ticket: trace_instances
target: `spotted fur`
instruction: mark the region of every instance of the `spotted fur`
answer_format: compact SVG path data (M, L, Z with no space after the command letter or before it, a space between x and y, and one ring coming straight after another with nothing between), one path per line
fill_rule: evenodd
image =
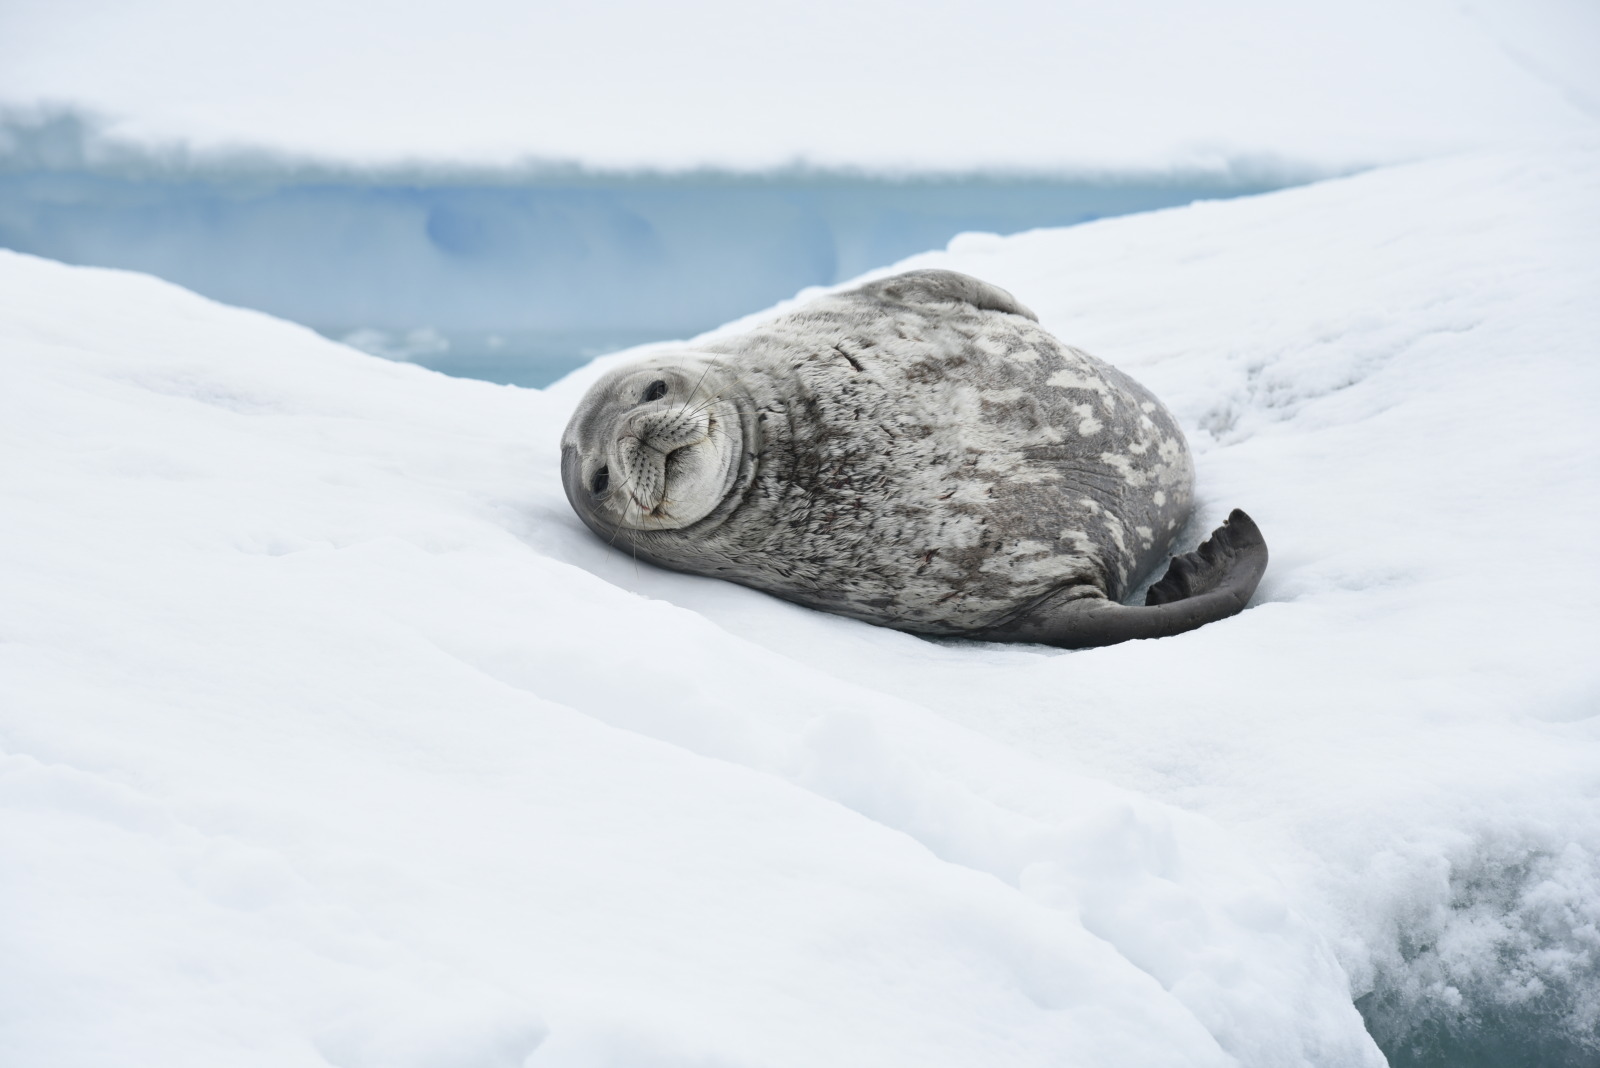
M732 579L813 607L918 633L990 635L1043 597L1119 601L1164 555L1191 508L1193 469L1187 445L1171 414L1144 388L1116 369L1053 338L1006 292L954 272L921 270L824 297L747 333L718 340L682 357L681 375L715 383L718 402L736 407L739 428L713 418L707 434L723 433L732 444L726 496L702 518L675 529L634 530L600 515L583 489L597 462L595 398L625 379L604 379L580 408L563 444L568 492L580 514L602 535L664 566ZM709 410L698 394L680 399L678 411ZM674 357L658 358L652 366L671 367Z

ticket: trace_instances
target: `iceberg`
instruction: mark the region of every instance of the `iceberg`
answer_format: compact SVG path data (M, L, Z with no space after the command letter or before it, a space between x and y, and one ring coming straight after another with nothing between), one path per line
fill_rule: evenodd
M570 513L560 490L555 447L568 411L612 355L541 392L454 378L370 356L264 314L225 306L145 275L0 253L0 1012L0 1043L19 1063L213 1065L1283 1065L1590 1063L1600 1051L1600 670L1600 568L1586 548L1599 519L1600 145L1583 143L1406 164L1292 190L1002 238L973 233L891 268L953 267L1013 290L1055 334L1125 368L1169 403L1195 445L1200 493L1192 539L1244 501L1271 537L1273 566L1244 614L1180 637L1077 652L926 640L804 610L740 587L656 570L596 542Z

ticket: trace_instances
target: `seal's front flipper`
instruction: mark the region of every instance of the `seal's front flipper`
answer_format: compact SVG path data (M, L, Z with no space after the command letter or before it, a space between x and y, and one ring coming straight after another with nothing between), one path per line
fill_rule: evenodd
M1264 573L1268 558L1266 543L1255 523L1242 511L1237 510L1196 550L1174 558L1165 576L1148 590L1145 607L1124 606L1076 587L1053 592L984 637L996 640L1037 642L1071 648L1114 644L1128 640L1175 635L1241 612Z

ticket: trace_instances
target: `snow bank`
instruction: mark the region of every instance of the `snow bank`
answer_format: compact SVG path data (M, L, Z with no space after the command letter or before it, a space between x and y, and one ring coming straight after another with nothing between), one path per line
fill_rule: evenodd
M1290 4L1245 0L1200 5L1174 0L1121 4L1000 0L982 5L931 5L911 0L823 0L785 5L703 0L667 5L625 0L558 5L485 0L376 5L369 0L282 0L271 5L219 5L199 0L9 0L0 10L0 102L73 102L128 120L121 131L140 140L180 140L204 147L247 145L358 162L418 159L507 163L532 155L611 167L780 166L796 162L897 168L1025 167L1159 171L1281 162L1327 171L1587 128L1600 116L1600 66L1593 61L1600 15L1587 0L1425 0Z
M1600 1043L1600 675L1592 650L1600 628L1600 569L1589 547L1600 516L1600 439L1592 416L1600 396L1600 163L1592 150L1444 160L1232 203L1216 203L1005 239L973 234L895 268L944 266L974 273L1016 291L1058 335L1116 360L1175 408L1197 450L1201 506L1190 539L1212 529L1233 505L1246 507L1266 531L1274 560L1251 613L1158 650L1135 644L1070 656L965 648L893 656L847 638L804 646L806 659L1047 759L1215 818L1253 844L1336 946L1372 1025L1387 1046L1452 1063L1500 1063L1591 1064ZM716 590L654 577L638 584L754 634L759 617L723 608Z
M1581 1064L1598 1007L1600 691L1592 659L1600 577L1582 539L1596 524L1596 362L1600 151L1444 160L1278 194L1003 239L973 234L906 265L954 265L1012 288L1059 334L1128 368L1179 412L1199 453L1202 529L1239 504L1259 519L1275 555L1257 605L1240 617L1179 638L1082 652L920 641L633 562L587 536L560 496L555 441L592 368L542 394L454 379L364 356L266 316L218 306L154 279L0 253L0 842L0 1044L25 1063L189 1065L1382 1064L1352 997L1393 1056L1428 1042L1520 1041Z

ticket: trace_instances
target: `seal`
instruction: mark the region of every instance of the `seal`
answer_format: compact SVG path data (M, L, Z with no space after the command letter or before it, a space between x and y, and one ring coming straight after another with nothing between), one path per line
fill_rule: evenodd
M1256 525L1239 510L1196 551L1177 556L1140 607L1118 603L1161 561L1191 512L1194 472L1188 446L1174 418L1151 394L1121 371L1055 339L1006 291L953 271L913 271L821 298L746 333L644 358L598 379L579 404L562 438L562 480L569 500L587 527L611 544L667 568L738 582L817 609L924 635L1082 647L1178 634L1243 609L1267 565L1267 547Z

